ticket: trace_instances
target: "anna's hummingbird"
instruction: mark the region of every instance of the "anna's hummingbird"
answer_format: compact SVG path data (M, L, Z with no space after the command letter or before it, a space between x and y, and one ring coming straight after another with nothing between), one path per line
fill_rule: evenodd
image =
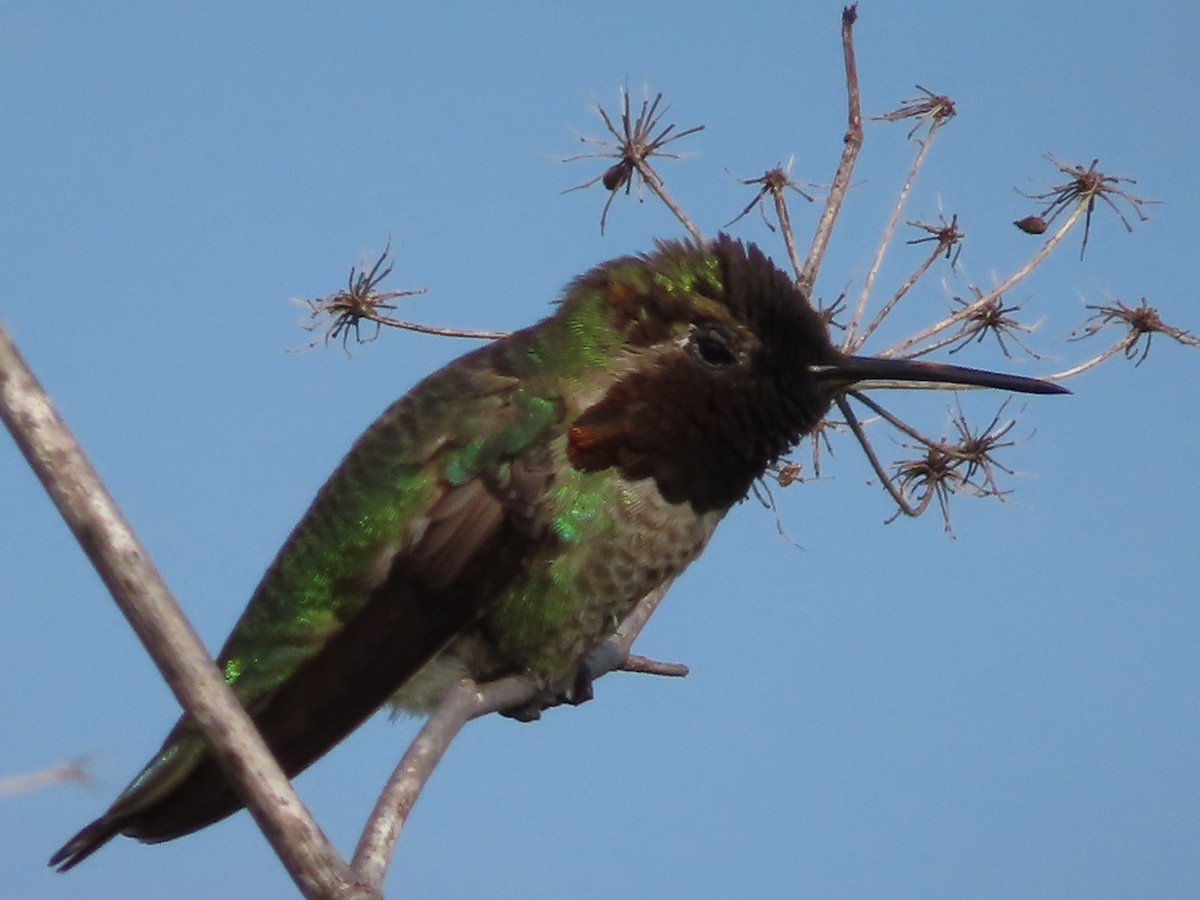
M1031 393L1064 393L1048 382L950 366L847 356L832 345L824 322L790 280L756 248L723 236L709 244L663 242L649 255L613 259L573 281L553 316L466 355L430 376L389 407L354 444L280 550L217 658L224 676L290 777L305 769L386 702L426 712L464 676L480 683L514 673L533 673L551 696L571 694L585 659L644 594L681 572L702 551L719 521L773 462L817 426L839 393L869 380L952 383ZM49 863L68 870L120 832L150 843L176 838L215 822L241 807L193 723L184 714L155 756L105 813L58 850Z

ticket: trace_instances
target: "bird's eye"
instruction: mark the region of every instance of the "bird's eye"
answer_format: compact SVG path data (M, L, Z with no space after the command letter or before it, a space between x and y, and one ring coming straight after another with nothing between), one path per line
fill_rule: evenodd
M738 357L727 335L717 329L701 327L696 329L692 334L690 342L694 352L704 362L713 366L726 366L738 362Z

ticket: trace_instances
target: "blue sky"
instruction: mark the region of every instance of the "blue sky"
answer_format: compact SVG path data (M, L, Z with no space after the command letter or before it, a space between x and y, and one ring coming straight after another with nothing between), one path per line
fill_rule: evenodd
M664 175L677 200L712 234L750 199L725 169L749 178L794 154L797 179L829 180L845 122L836 3L750 3L728 8L614 1L601 6L192 4L10 4L0 11L0 318L36 370L210 647L220 643L283 538L360 429L420 377L468 348L463 342L394 333L367 347L288 353L307 342L293 298L329 293L391 238L398 286L431 289L402 311L423 321L507 330L538 320L573 274L681 231L662 208L619 198L600 237L601 188L561 195L600 168L557 162L599 127L587 107L615 103L620 85L664 91L679 125L708 125ZM1011 503L959 501L951 541L935 516L883 525L892 509L848 441L820 483L775 492L795 549L754 501L736 507L703 558L677 584L638 649L692 666L684 682L617 674L598 683L596 701L526 726L496 718L471 725L434 777L400 843L388 887L395 896L484 897L1188 897L1200 881L1200 769L1197 425L1194 392L1200 357L1160 339L1141 369L1119 360L1072 383L1073 397L1029 400L1016 433L1028 438L1007 461L1021 471ZM1200 231L1197 23L1175 5L1060 2L865 4L857 38L865 113L887 112L922 84L955 97L961 113L940 138L907 209L911 219L958 213L968 236L954 290L1006 274L1034 246L1008 223L1033 210L1012 189L1041 190L1057 179L1043 152L1138 178L1137 193L1168 201L1131 235L1101 209L1083 263L1074 241L1011 296L1042 314L1043 349L1083 321L1083 304L1146 297L1179 326L1198 328L1194 239ZM0 866L8 893L25 898L288 896L291 884L246 815L157 848L120 839L68 876L51 874L44 859L125 785L177 716L177 706L8 439L0 441L0 722L0 776L88 754L97 783L0 800ZM417 723L377 717L297 782L327 832L345 851ZM855 188L817 287L826 298L859 285L909 153L904 126L871 124ZM935 431L945 427L947 395L921 395L899 407ZM948 301L934 277L914 300L914 324L941 314ZM781 244L752 214L732 229L782 259ZM897 285L920 252L900 245L889 255L880 284ZM966 361L1037 374L1058 363L1008 362L987 347ZM817 209L795 207L796 230L806 239ZM981 417L999 401L971 398Z

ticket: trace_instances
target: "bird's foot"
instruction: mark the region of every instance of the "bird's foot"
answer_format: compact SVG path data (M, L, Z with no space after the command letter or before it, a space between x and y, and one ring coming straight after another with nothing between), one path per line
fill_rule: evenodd
M578 706L592 699L594 695L593 688L593 675L585 662L577 671L570 686L564 690L558 690L546 687L527 703L501 711L501 715L524 722L537 721L544 710L561 705Z

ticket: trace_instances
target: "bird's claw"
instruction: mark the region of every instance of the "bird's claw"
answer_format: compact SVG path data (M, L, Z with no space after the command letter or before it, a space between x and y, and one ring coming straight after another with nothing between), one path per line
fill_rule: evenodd
M594 695L593 686L593 675L585 662L578 669L570 686L564 690L544 689L528 702L500 712L503 716L524 722L537 721L544 710L561 705L578 706L592 699Z

